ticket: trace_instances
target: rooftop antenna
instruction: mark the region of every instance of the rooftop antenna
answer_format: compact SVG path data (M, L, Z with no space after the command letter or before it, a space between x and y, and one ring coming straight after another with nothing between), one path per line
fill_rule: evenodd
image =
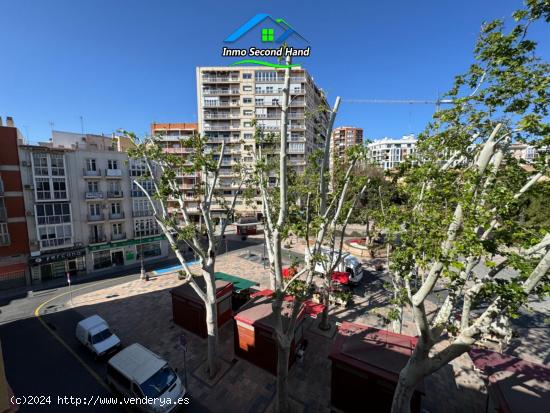
M84 135L84 120L82 115L80 115L81 131L82 135Z

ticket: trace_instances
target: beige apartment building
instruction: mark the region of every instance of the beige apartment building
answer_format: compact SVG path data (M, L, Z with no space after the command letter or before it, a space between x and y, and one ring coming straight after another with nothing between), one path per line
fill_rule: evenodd
M253 162L251 152L256 127L267 133L279 134L280 129L282 93L284 78L284 71L266 67L244 66L242 67L198 67L196 71L197 81L198 128L200 134L207 137L210 144L219 145L225 141L225 150L219 182L219 187L228 201L234 196L239 184L232 167L239 162L245 164ZM324 145L329 116L327 111L321 108L329 108L324 92L317 86L308 72L299 66L291 70L288 138L287 136L288 165L300 173L304 170L308 156ZM257 200L251 206L239 199L236 208L237 212L243 215L252 213L259 214L261 202Z
M53 131L51 141L34 145L20 145L19 150L31 257L30 263L32 283L37 283L48 279L93 272L136 264L144 260L165 257L169 252L168 245L156 223L149 202L142 191L133 182L145 173L145 166L142 162L128 159L126 138ZM152 189L152 181L144 179L142 183L146 189Z

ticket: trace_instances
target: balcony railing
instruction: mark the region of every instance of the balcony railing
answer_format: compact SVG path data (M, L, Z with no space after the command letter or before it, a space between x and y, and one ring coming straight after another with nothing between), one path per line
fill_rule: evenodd
M126 233L120 233L118 234L112 234L111 237L112 241L116 241L126 239Z
M144 191L138 190L132 190L131 193L131 197L143 197L147 196L142 192Z
M116 191L108 191L107 194L107 198L111 199L122 198L123 196L123 191L119 190L114 190Z
M122 170L120 169L106 169L105 172L105 176L108 177L122 177Z
M138 231L134 231L134 239L139 239L137 238L152 236L161 234L160 233L160 229L148 229L150 230Z
M277 83L284 82L284 77L265 78L257 77L255 79L256 84L257 83ZM298 77L292 77L290 78L291 82L301 82L305 81L305 77L301 76L296 76Z
M227 130L239 130L240 128L240 126L236 126L218 125L207 125L209 126L204 126L204 130L207 131Z
M83 170L83 176L88 177L100 177L101 175L101 171L100 169L94 170L87 170L85 167Z
M153 211L151 210L135 210L133 211L132 212L132 216L135 217L140 217L151 216L153 215Z
M205 113L204 116L205 119L236 119L240 118L240 114L236 113L237 114L228 113L230 114L224 113L219 113L215 114L209 113Z
M236 89L209 89L207 90L203 90L203 95L238 95L240 90Z
M102 212L101 214L97 214L91 215L93 214L87 214L87 218L88 222L94 222L103 221L105 220L105 216Z
M103 199L103 192L101 191L89 191L85 192L85 198L86 200L97 199Z
M109 219L112 220L121 220L125 218L125 216L124 212L114 213L110 212L112 213L109 213Z
M216 101L214 102L204 102L203 106L206 107L238 107L240 103L236 102L222 102Z
M238 77L217 77L207 76L203 76L202 79L203 82L208 82L212 83L221 82L232 82L236 83L240 82Z
M89 238L89 244L94 244L106 242L106 236L103 234L99 234L101 235L91 235Z

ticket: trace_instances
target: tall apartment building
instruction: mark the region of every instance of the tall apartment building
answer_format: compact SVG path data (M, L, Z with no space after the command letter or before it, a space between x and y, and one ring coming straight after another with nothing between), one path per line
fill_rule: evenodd
M113 267L136 264L142 259L157 258L168 255L169 248L154 219L152 210L145 195L132 180L139 179L145 172L145 165L141 162L129 159L125 150L129 143L123 138L53 131L50 142L34 145L23 145L18 148L23 165L22 174L24 183L31 253L30 261L32 281L37 282L70 274L89 273ZM145 179L142 183L146 189L152 189L152 182Z
M195 123L151 123L151 134L161 138L160 144L164 152L184 157L188 156L192 149L184 147L180 144L182 140L188 139L194 135L198 134L198 125ZM192 216L198 216L199 212L198 204L194 194L194 189L199 178L198 173L185 173L181 170L177 177L179 188L185 191L185 200L188 213ZM168 212L173 213L176 206L174 201L168 201Z
M24 285L29 282L29 273L27 264L29 255L29 242L27 234L27 228L20 167L20 162L18 152L18 142L23 138L15 127L12 118L7 117L7 126L3 126L0 117L0 251L0 290Z
M343 127L334 128L332 134L331 140L330 163L331 172L337 163L345 162L347 158L347 153L348 149L354 146L363 144L363 129L349 126L341 126Z
M417 140L414 136L411 135L405 136L400 139L388 138L381 139L368 144L369 159L375 163L385 170L395 168L409 156L414 153Z
M244 164L253 162L250 152L254 139L255 127L261 128L264 132L277 134L280 129L282 93L284 78L284 71L265 67L246 67L198 67L196 72L197 80L198 124L199 133L207 138L212 145L226 144L219 181L219 186L228 200L234 195L239 184L231 167L239 161ZM326 129L328 122L328 113L319 109L328 106L324 92L318 87L305 69L297 66L291 70L288 141L288 165L299 172L304 170L307 158L316 148L322 147L327 138ZM236 207L237 212L250 213L250 206L239 200Z

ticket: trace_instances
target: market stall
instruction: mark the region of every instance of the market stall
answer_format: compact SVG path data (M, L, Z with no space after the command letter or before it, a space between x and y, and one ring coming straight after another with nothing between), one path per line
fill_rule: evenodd
M390 412L392 400L400 372L407 362L417 342L418 338L394 333L360 324L344 322L340 327L329 356L332 362L331 389L331 405L333 409L343 412L363 412L368 404L368 411L377 412ZM411 413L419 413L423 388L421 383L416 389L411 400Z
M206 319L206 309L203 301L189 284L185 284L171 290L173 315L173 321L180 326L194 333L203 338L207 338ZM222 280L216 280L216 291L218 318L218 326L220 327L232 319L232 297L233 283ZM205 289L205 282L203 277L196 277L195 280L204 291Z

